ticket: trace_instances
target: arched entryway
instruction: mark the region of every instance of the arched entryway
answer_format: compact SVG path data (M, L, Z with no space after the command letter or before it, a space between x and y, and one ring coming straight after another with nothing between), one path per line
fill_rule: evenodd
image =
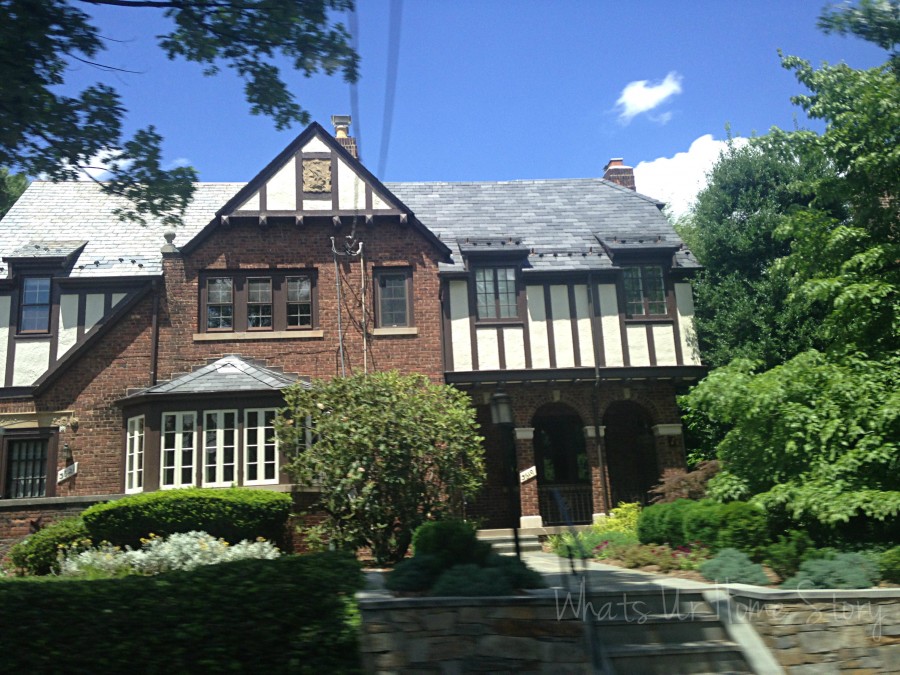
M641 405L631 401L619 401L611 404L604 415L606 457L611 495L611 505L615 506L622 502L634 502L647 503L649 499L648 491L659 482L659 473L651 417Z
M537 471L540 513L544 525L554 525L591 522L593 510L591 488L591 472L585 442L583 421L576 411L564 404L554 403L540 407L533 417L532 424L534 431L534 454Z

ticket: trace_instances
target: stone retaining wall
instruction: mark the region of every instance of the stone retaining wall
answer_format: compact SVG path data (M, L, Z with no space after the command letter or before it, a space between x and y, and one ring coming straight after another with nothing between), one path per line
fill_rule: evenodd
M762 637L774 656L790 675L826 675L848 670L859 675L889 673L900 673L900 590L821 591L814 590L795 592L750 589L744 587L739 590L729 589L737 608Z
M530 595L505 598L431 598L371 599L361 600L362 624L361 649L364 668L369 673L408 672L551 672L561 675L584 672L591 659L585 648L585 625L570 612L563 620L558 620L555 594L539 592Z

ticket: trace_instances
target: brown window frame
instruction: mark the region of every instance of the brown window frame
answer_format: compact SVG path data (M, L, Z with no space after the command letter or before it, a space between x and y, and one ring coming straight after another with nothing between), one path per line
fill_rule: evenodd
M31 428L19 430L8 430L3 435L0 444L0 500L39 499L56 496L56 470L58 458L57 435L51 428ZM10 471L12 463L11 459L12 443L35 441L46 443L46 456L43 463L45 471L44 476L44 495L24 495L20 497L11 496L11 478Z
M198 316L199 332L204 333L270 332L277 331L296 331L300 332L315 329L318 325L317 276L315 269L270 270L261 269L236 271L228 270L209 270L201 274ZM209 304L208 283L210 279L229 278L232 282L232 326L228 328L209 327L208 310ZM299 303L288 302L288 280L300 277L308 278L310 285L310 325L288 326L288 305ZM250 281L269 280L270 284L271 314L271 326L250 326L250 306L269 303L252 302L249 293Z
M481 264L473 268L471 274L471 299L476 322L480 324L497 324L522 323L524 319L524 286L522 282L520 265L499 262L494 264ZM497 273L500 269L513 270L513 295L515 311L515 315L510 317L500 317L501 311L499 284ZM479 273L487 270L492 270L493 296L493 312L491 316L483 316L479 310L477 282Z
M668 290L669 284L665 266L652 264L635 264L622 267L622 294L623 310L627 319L636 319L640 320L666 318L670 317L670 309L668 299ZM642 313L638 314L632 313L629 300L628 270L638 270L640 284ZM662 294L660 299L651 300L648 295L647 273L649 269L658 270L660 287ZM664 309L662 313L650 311L652 304L662 304Z
M376 268L374 272L375 302L375 315L376 327L383 328L415 327L413 287L413 276L411 268L397 267L388 267L386 268ZM383 298L383 289L382 280L386 277L399 277L403 276L406 298L406 321L402 323L389 323L384 320L384 312L382 304Z
M17 333L27 335L44 335L50 333L52 324L53 294L53 279L52 275L34 275L23 276L18 298L19 302L17 322ZM26 287L29 281L34 281L37 280L47 281L47 303L26 303ZM37 329L26 329L22 327L24 318L25 310L28 307L45 307L44 319L46 327Z

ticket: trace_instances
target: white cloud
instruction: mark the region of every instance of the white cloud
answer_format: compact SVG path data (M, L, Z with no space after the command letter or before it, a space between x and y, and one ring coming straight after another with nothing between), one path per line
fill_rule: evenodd
M682 76L672 70L661 82L650 84L648 80L632 81L626 85L615 105L620 109L619 119L623 124L627 124L637 115L654 109L671 97L682 92ZM664 124L670 119L671 114L667 113L656 119Z
M674 216L679 217L688 211L697 194L706 184L706 175L727 145L727 141L714 139L710 133L693 140L687 152L680 152L671 157L662 157L649 161L642 161L634 169L636 185L639 192L655 198L668 204ZM746 138L736 137L732 142L739 147L748 142Z

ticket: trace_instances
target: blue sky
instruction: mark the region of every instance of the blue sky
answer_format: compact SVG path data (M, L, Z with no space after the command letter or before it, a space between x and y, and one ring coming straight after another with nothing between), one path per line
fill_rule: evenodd
M384 181L491 180L600 176L609 158L620 157L637 169L638 191L685 205L729 126L736 137L807 124L800 110L790 103L790 96L803 91L791 73L780 67L778 48L816 63L844 61L857 68L883 63L886 54L860 40L824 35L814 25L824 3L817 0L692 0L573 1L503 0L407 0L403 1L396 96L385 170L378 176ZM246 181L276 155L301 129L278 132L268 118L250 116L240 81L229 73L206 79L195 64L167 61L153 41L167 23L159 11L105 7L93 12L102 33L114 40L100 62L139 72L106 74L82 64L70 77L69 86L81 87L98 80L114 85L124 97L130 131L152 123L165 138L166 161L193 164L206 181ZM351 132L361 137L362 161L377 174L383 134L390 0L359 0L360 114ZM288 70L284 75L303 106L327 129L331 113L350 113L350 87L338 77L306 77Z

